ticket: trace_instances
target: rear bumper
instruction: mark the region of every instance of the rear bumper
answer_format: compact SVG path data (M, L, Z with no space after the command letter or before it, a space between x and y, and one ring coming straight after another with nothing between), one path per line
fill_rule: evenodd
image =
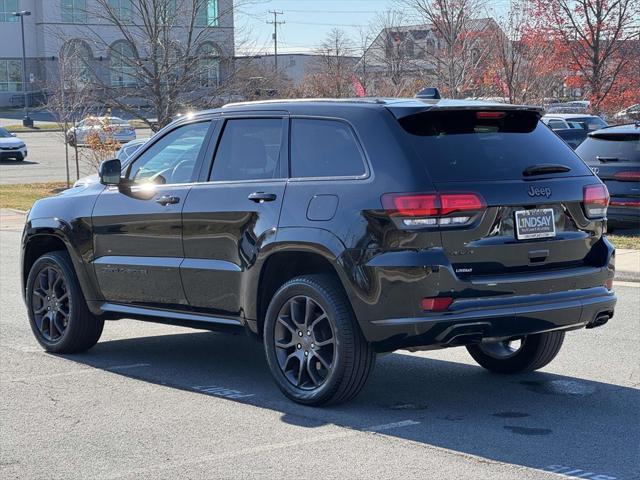
M577 329L588 326L597 326L612 317L617 299L614 293L609 291L604 287L595 287L587 289L547 294L512 297L498 301L489 299L461 301L456 302L455 310L446 313L432 314L417 318L404 318L381 320L372 322L370 331L378 349L382 351L415 346L429 346L434 349L468 344L552 331Z
M358 289L352 288L348 293L365 338L383 351L414 346L437 348L557 330L569 330L603 323L603 316L612 317L617 297L604 286L614 279L615 267L615 248L602 236L592 247L581 266L571 266L546 270L540 269L491 275L461 276L450 263L443 249L435 248L413 251L406 250L381 253L367 259L366 266L354 270L353 278L357 280ZM446 312L426 312L420 307L421 298L453 297L453 302ZM556 248L572 248L573 244L568 242Z

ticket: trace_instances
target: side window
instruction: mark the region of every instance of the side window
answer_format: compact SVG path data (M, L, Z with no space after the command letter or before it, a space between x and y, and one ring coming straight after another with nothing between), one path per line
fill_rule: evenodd
M216 153L210 178L211 181L254 180L280 178L280 156L282 147L283 125L283 120L279 118L249 119L231 119L226 122Z
M329 177L360 176L366 174L364 159L353 132L349 126L342 122L332 120L314 119L293 119L291 129L291 177Z
M128 178L138 183L177 184L191 182L198 155L203 143L210 125L210 121L182 125L162 137L138 157L129 170Z

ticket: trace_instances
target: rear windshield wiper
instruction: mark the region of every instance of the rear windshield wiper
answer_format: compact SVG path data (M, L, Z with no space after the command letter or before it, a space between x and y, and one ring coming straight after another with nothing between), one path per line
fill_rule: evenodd
M537 165L529 166L522 172L524 176L531 176L548 174L555 173L565 173L571 171L571 168L564 165L556 164L539 164Z

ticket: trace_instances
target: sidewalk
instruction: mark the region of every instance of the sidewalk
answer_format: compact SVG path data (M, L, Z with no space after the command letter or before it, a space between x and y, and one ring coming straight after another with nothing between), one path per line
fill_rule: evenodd
M615 279L619 281L623 281L640 282L640 250L624 249L617 249L616 254L616 272ZM2 208L0 211L0 228L3 230L21 230L24 223L24 213L15 210Z

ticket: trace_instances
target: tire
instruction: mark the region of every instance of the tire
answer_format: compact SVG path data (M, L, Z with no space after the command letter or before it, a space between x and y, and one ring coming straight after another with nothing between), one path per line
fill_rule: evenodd
M67 143L72 147L76 147L76 138L75 134L69 134L67 137Z
M500 345L505 345L506 342L496 342L492 344L484 344L466 346L469 353L478 364L488 370L495 373L508 374L531 372L544 367L554 359L560 350L564 340L565 332L557 331L526 336L522 338L520 348L509 353L500 354Z
M86 351L97 343L103 330L104 320L95 317L89 311L68 253L64 251L54 251L39 257L34 263L28 275L26 286L26 300L30 326L37 340L46 351L54 353L76 353ZM51 280L57 273L62 281Z
M269 367L278 387L289 399L301 404L315 406L342 403L354 398L364 386L375 365L375 352L372 346L363 336L347 298L338 280L329 275L307 275L291 279L278 290L271 301L267 311L264 328L264 346Z

